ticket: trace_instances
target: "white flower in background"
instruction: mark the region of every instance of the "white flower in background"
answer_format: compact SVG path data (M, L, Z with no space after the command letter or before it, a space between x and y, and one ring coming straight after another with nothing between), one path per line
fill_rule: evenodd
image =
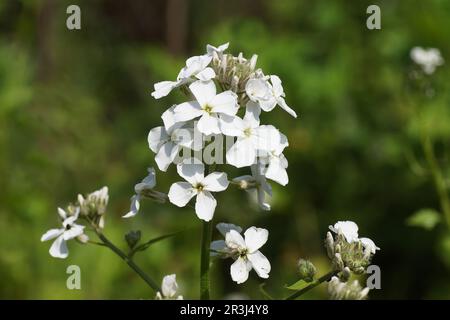
M234 225L227 225L230 226L230 230L225 233L225 242L213 242L211 248L212 250L225 253L223 257L233 257L235 261L230 268L230 273L233 281L237 282L239 284L244 283L248 278L249 273L253 268L260 277L265 279L269 277L271 266L269 260L258 250L267 242L269 231L262 228L251 227L246 230L243 238L239 232L240 228L236 229ZM222 230L225 231L226 227Z
M198 79L204 81L210 80L216 76L212 68L207 67L212 60L212 56L208 55L203 55L201 56L195 56L190 58L186 60L186 65L179 73L176 81L165 81L159 82L154 85L154 90L151 95L156 99L158 99L166 96L174 89L182 85L189 83Z
M433 74L436 68L444 64L444 60L441 55L439 49L433 48L426 49L419 47L414 47L410 53L411 58L415 63L419 65L426 74Z
M337 234L341 234L344 236L348 243L351 243L359 240L358 237L358 228L357 224L352 221L340 221L336 223L335 222L334 226L329 225L329 229Z
M183 207L196 195L196 199L195 210L198 217L199 218L205 221L209 221L212 219L217 203L211 192L217 192L224 191L228 186L227 174L222 172L215 172L211 173L205 177L204 174L205 166L201 163L194 163L194 159L188 160L184 163L177 165L177 173L188 182L175 182L170 188L168 196L171 203L175 204L176 206Z
M66 241L83 235L85 226L79 225L74 222L78 219L80 210L77 206L75 213L72 215L68 215L64 209L58 208L58 213L62 221L62 228L56 229L50 229L41 237L41 241L46 241L57 238L50 247L49 252L52 257L59 258L67 258L69 252L67 246Z
M297 116L296 112L288 106L284 99L285 98L285 94L279 77L273 74L270 78L271 84L266 79L267 77L251 79L247 82L246 87L246 92L251 101L256 102L263 110L267 112L271 111L278 105L292 116L296 118Z
M215 134L220 134L221 132L219 124L220 120L219 116L223 114L230 116L235 116L238 110L237 95L231 91L225 91L216 95L216 87L213 81L197 81L188 86L196 99L195 101L186 102L176 106L174 110L175 115L174 116L176 122L192 120L192 119L200 117L197 126L198 131L206 135Z
M228 117L224 117L221 123L221 128L224 134L228 136L234 136L238 137L237 140L231 148L227 151L226 156L227 163L239 168L255 164L258 151L269 151L280 148L280 133L273 125L260 125L259 114L260 116L260 109L255 105L251 103L247 105L245 116L243 119L236 117L232 118Z
M360 238L359 240L362 244L366 251L367 252L371 254L375 254L376 252L376 250L380 250L380 248L376 246L374 242L371 239L363 237L364 238Z
M161 288L162 294L161 292L157 292L156 297L157 300L183 300L183 296L179 295L176 298L176 296L178 289L178 285L176 281L176 277L175 273L170 275L166 275L163 279Z
M199 143L194 142L194 128L181 128L176 125L172 125L168 131L164 126L153 128L148 135L148 143L151 150L156 153L155 160L160 170L165 172L169 166L175 159L182 147L195 150L201 150L201 142Z
M138 212L140 208L140 202L142 194L144 191L153 189L155 187L156 183L156 179L155 170L152 168L148 168L148 174L140 183L136 184L134 188L136 194L132 196L131 201L130 211L122 217L127 218L135 216Z
M270 185L267 181L265 176L261 172L261 166L258 164L251 166L252 175L246 175L234 178L233 181L239 183L240 188L245 190L249 192L256 192L257 200L258 204L263 211L269 211L272 207L265 201L266 194L271 197L272 195L272 189Z
M226 43L221 45L217 47L213 46L209 44L208 44L206 48L207 52L207 54L212 56L215 52L220 58L222 56L224 51L229 48L229 42Z

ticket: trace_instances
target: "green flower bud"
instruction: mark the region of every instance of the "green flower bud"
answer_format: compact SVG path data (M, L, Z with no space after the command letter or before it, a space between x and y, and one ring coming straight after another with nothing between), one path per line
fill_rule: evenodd
M313 264L313 263L308 260L300 259L297 264L298 268L298 272L301 279L302 279L306 282L312 282L316 273L316 268Z
M139 242L141 238L141 231L139 230L135 231L131 231L129 232L125 235L125 239L130 249L133 249Z

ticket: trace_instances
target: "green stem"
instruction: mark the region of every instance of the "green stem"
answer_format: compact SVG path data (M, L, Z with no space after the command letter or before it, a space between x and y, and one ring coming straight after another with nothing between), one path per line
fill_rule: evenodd
M210 300L210 281L209 277L210 257L210 246L212 235L212 227L213 225L212 220L208 222L204 221L203 220L202 229L201 256L200 273L200 300Z
M435 156L431 139L429 137L422 139L422 144L425 156L432 174L434 183L440 200L440 205L447 223L448 227L450 227L450 200L449 200L446 188L446 183L441 171L437 160Z
M307 286L297 291L291 295L286 298L285 300L293 300L299 297L305 293L319 285L324 282L329 280L339 272L337 271L330 271L330 272L321 277L313 282Z
M158 285L142 270L135 264L133 260L129 257L122 251L118 248L110 241L105 237L101 231L96 228L95 230L98 236L105 246L106 246L110 249L115 253L131 267L155 292L161 291Z

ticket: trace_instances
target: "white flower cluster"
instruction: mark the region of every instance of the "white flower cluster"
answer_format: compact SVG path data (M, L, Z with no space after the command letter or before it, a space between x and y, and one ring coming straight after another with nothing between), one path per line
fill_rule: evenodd
M283 88L279 77L274 75L266 76L261 69L255 69L257 57L253 56L250 60L244 59L241 53L238 57L223 53L228 47L228 43L218 47L208 45L205 54L189 58L175 81L164 81L155 84L152 96L157 99L164 97L177 87L193 99L171 107L162 114L163 125L152 129L148 136L149 147L156 154L155 161L160 171L166 171L171 163L177 164L177 173L186 181L173 183L168 194L169 201L179 207L185 207L192 198L196 197L195 212L201 220L210 221L213 217L217 203L212 193L224 191L229 186L228 175L223 172L209 172L208 164L229 164L238 168L250 167L252 175L247 175L231 179L233 183L248 191L256 191L259 205L263 210L270 210L270 205L266 203L265 196L273 194L266 178L283 185L288 184L288 162L283 153L288 144L286 136L273 126L260 124L261 110L268 112L272 110L278 105L296 118L296 113L287 105ZM125 217L134 216L138 211L143 190L138 188L132 202L130 211ZM217 154L225 154L217 151L223 148L222 140L232 141L232 145L225 147L226 159L218 159ZM207 161L206 151L211 149L212 143L216 152L214 161ZM146 189L153 189L155 180L149 176L142 187Z
M335 226L329 226L329 229L338 235L343 235L348 243L351 244L356 242L360 242L364 248L365 252L368 254L375 254L376 250L380 250L371 239L365 237L359 238L358 231L358 227L356 223L352 221L339 221L333 225Z
M86 219L100 229L104 228L104 216L109 198L107 186L100 189L87 195L85 199L82 195L78 195L78 201L76 205L69 205L67 210L58 207L58 215L61 221L62 227L48 230L41 238L41 241L55 240L50 248L49 252L52 257L66 259L69 253L66 242L72 239L76 239L82 243L86 243L89 239L87 235L84 232L85 226L76 223L80 216Z
M425 49L421 47L415 47L411 49L410 56L413 61L421 67L424 73L429 75L434 73L437 67L444 64L444 60L442 57L439 49L433 48Z

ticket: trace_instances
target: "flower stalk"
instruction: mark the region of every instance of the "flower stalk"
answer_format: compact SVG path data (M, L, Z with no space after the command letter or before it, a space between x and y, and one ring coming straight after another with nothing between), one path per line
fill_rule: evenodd
M210 280L209 276L210 260L210 246L212 235L212 228L213 224L212 221L202 221L202 231L201 252L200 275L200 300L210 300Z

